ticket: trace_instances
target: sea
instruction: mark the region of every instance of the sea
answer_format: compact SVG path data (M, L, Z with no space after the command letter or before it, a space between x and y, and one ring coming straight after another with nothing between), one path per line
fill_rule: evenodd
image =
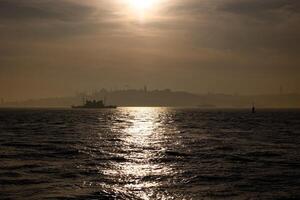
M256 113L251 113L251 109L224 109L172 108L123 108L95 110L65 109L0 109L0 200L92 200L113 199L162 200L177 199L181 200L232 199L300 199L300 110L268 109L258 109Z

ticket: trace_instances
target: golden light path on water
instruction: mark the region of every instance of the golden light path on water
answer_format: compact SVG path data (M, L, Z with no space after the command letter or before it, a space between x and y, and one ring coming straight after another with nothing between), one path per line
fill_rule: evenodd
M113 189L120 192L127 193L132 193L137 197L143 199L155 199L154 198L168 199L172 198L167 194L163 193L161 194L157 194L156 188L163 185L161 181L156 181L154 177L169 176L167 175L173 176L176 172L172 167L160 162L153 161L159 159L160 153L165 151L166 144L165 142L169 140L169 134L176 132L176 128L168 126L172 120L166 116L167 108L125 108L120 111L122 114L128 121L119 123L114 127L112 128L114 132L121 130L119 139L122 141L121 149L126 160L126 162L116 162L112 163L112 169L105 170L105 174L118 178L120 182L127 182L122 186L115 185Z

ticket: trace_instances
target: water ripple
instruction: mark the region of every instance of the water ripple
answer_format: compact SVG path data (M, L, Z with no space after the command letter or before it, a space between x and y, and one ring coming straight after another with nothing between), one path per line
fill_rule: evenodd
M254 115L244 110L213 110L162 108L120 108L109 110L66 110L37 109L33 110L9 109L0 111L0 194L2 199L44 199L51 200L68 199L72 200L95 199L295 199L300 198L300 112L296 110L268 110L259 112Z

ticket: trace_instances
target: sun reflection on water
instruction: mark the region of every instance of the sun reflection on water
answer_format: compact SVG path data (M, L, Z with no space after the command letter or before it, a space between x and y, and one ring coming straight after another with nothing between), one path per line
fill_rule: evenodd
M121 125L116 126L124 127L121 131L119 139L123 142L120 146L122 152L125 152L121 155L127 160L124 162L111 162L112 168L105 171L106 174L118 178L123 184L120 189L133 193L137 197L143 199L152 199L155 192L155 188L162 186L162 182L156 179L159 177L172 175L172 174L176 173L172 168L172 167L160 162L155 162L160 156L161 152L165 152L165 147L163 141L166 131L165 132L166 125L164 121L165 114L168 110L165 108L124 108L121 112L126 115L128 121L126 122L127 126ZM166 195L163 199L169 199Z
M130 111L133 116L133 118L129 121L133 124L124 130L125 135L127 136L126 140L131 143L136 145L149 146L152 141L158 135L156 131L160 132L162 130L159 130L161 123L162 123L160 118L159 120L160 114L165 110L162 108L130 108Z

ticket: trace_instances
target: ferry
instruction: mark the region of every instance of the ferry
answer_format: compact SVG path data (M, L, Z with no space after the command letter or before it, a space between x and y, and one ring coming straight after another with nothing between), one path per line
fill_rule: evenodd
M101 99L100 101L92 100L91 101L87 100L84 105L76 106L72 106L73 109L114 109L118 107L114 105L105 105L103 101Z

